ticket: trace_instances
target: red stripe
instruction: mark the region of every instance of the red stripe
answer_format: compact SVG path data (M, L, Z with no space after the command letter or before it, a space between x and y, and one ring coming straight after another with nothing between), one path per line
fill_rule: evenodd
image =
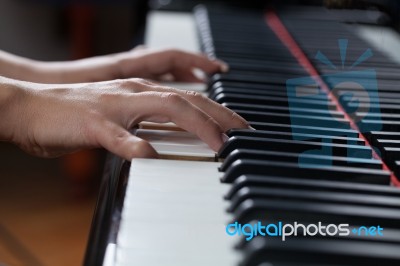
M343 107L340 103L338 99L331 91L327 85L322 79L319 75L318 71L314 67L302 50L293 38L274 11L270 10L265 13L265 20L268 25L274 32L281 41L289 50L299 63L310 75L320 87L328 96L329 99L336 105L336 109L344 114L345 118L349 121L351 128L360 132L359 128L349 115L345 111ZM385 164L380 156L372 149L373 158L377 159L382 161L383 169L390 171L389 167ZM391 181L394 186L400 187L400 182L391 171ZM367 146L372 147L368 140L366 139L364 135L359 133L359 137L363 139Z

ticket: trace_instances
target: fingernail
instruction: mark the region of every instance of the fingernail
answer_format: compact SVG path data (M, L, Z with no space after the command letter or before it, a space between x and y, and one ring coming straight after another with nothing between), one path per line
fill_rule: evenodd
M220 67L220 71L224 73L225 73L229 71L229 66L228 64L224 62L219 60Z
M248 128L252 130L256 130L256 129L249 125Z
M222 142L224 143L228 141L229 139L229 137L224 133L222 133L221 136Z

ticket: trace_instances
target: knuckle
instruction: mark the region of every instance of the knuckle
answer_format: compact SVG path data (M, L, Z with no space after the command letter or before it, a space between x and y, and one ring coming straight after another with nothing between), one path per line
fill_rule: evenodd
M152 146L146 141L142 139L136 141L131 150L130 154L129 154L131 158L140 157L142 157L149 153L147 152L152 149Z
M171 48L166 51L173 56L176 56L182 53L182 51L178 49L174 48Z
M204 96L201 94L197 92L193 91L185 91L185 95L186 95L191 98L198 99L204 99Z
M144 79L140 78L130 78L132 79L128 79L120 80L120 87L125 89L129 91L130 92L139 92L143 91L147 86L148 88L148 81Z
M211 106L213 106L215 103L207 97L201 93L193 91L186 91L185 94L188 99L192 101L194 101L198 103L205 104Z
M217 123L211 116L207 116L204 121L203 126L201 130L205 129L203 128L209 128L207 129L213 128L219 130L220 130L220 129Z
M112 146L119 148L120 148L120 147L125 145L125 143L124 143L126 139L126 133L124 132L119 132L113 136L112 141Z
M137 83L147 83L147 81L145 79L141 78L132 78L131 81L133 81Z
M146 85L150 83L146 80L142 78L134 78L129 80L128 79L128 84L132 87L138 87L138 85Z
M161 94L162 102L165 106L169 106L170 105L174 106L178 105L182 103L183 99L181 96L173 92L162 92Z
M177 90L167 86L159 85L161 84L155 84L157 85L153 88L157 91L162 92L164 92L177 93Z
M144 151L150 148L151 146L148 142L142 139L138 140L137 141L134 146L135 146L138 151Z

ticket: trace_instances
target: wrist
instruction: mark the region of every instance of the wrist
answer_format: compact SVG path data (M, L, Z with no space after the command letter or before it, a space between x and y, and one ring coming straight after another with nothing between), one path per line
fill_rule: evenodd
M38 76L44 77L37 82L44 83L62 84L71 83L76 83L95 82L109 80L120 78L119 68L117 62L113 56L99 56L84 59L60 62L40 62L37 69L41 74Z
M0 122L0 140L7 141L13 141L14 138L15 128L20 122L19 120L21 119L23 106L20 102L24 94L24 89L22 85L23 82L6 78L0 76L0 113L2 114L2 118Z

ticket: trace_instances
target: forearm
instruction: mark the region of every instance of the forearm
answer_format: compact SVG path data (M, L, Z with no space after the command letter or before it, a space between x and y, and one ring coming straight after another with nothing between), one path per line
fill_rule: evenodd
M11 54L0 50L0 74L1 76L19 80L23 80L32 81L37 77L37 69L34 68L41 64L37 61L32 60Z
M52 83L57 84L94 82L121 78L117 64L117 62L112 55L108 55L104 56L100 56L77 60L54 62L41 62L40 69L41 73L45 73L44 78L36 82L47 83Z
M67 83L72 83L91 82L114 79L120 77L119 68L116 67L117 63L113 55L94 57L86 59L70 61L50 62L46 62L33 60L14 55L0 50L0 75L7 78L32 82L52 84Z

